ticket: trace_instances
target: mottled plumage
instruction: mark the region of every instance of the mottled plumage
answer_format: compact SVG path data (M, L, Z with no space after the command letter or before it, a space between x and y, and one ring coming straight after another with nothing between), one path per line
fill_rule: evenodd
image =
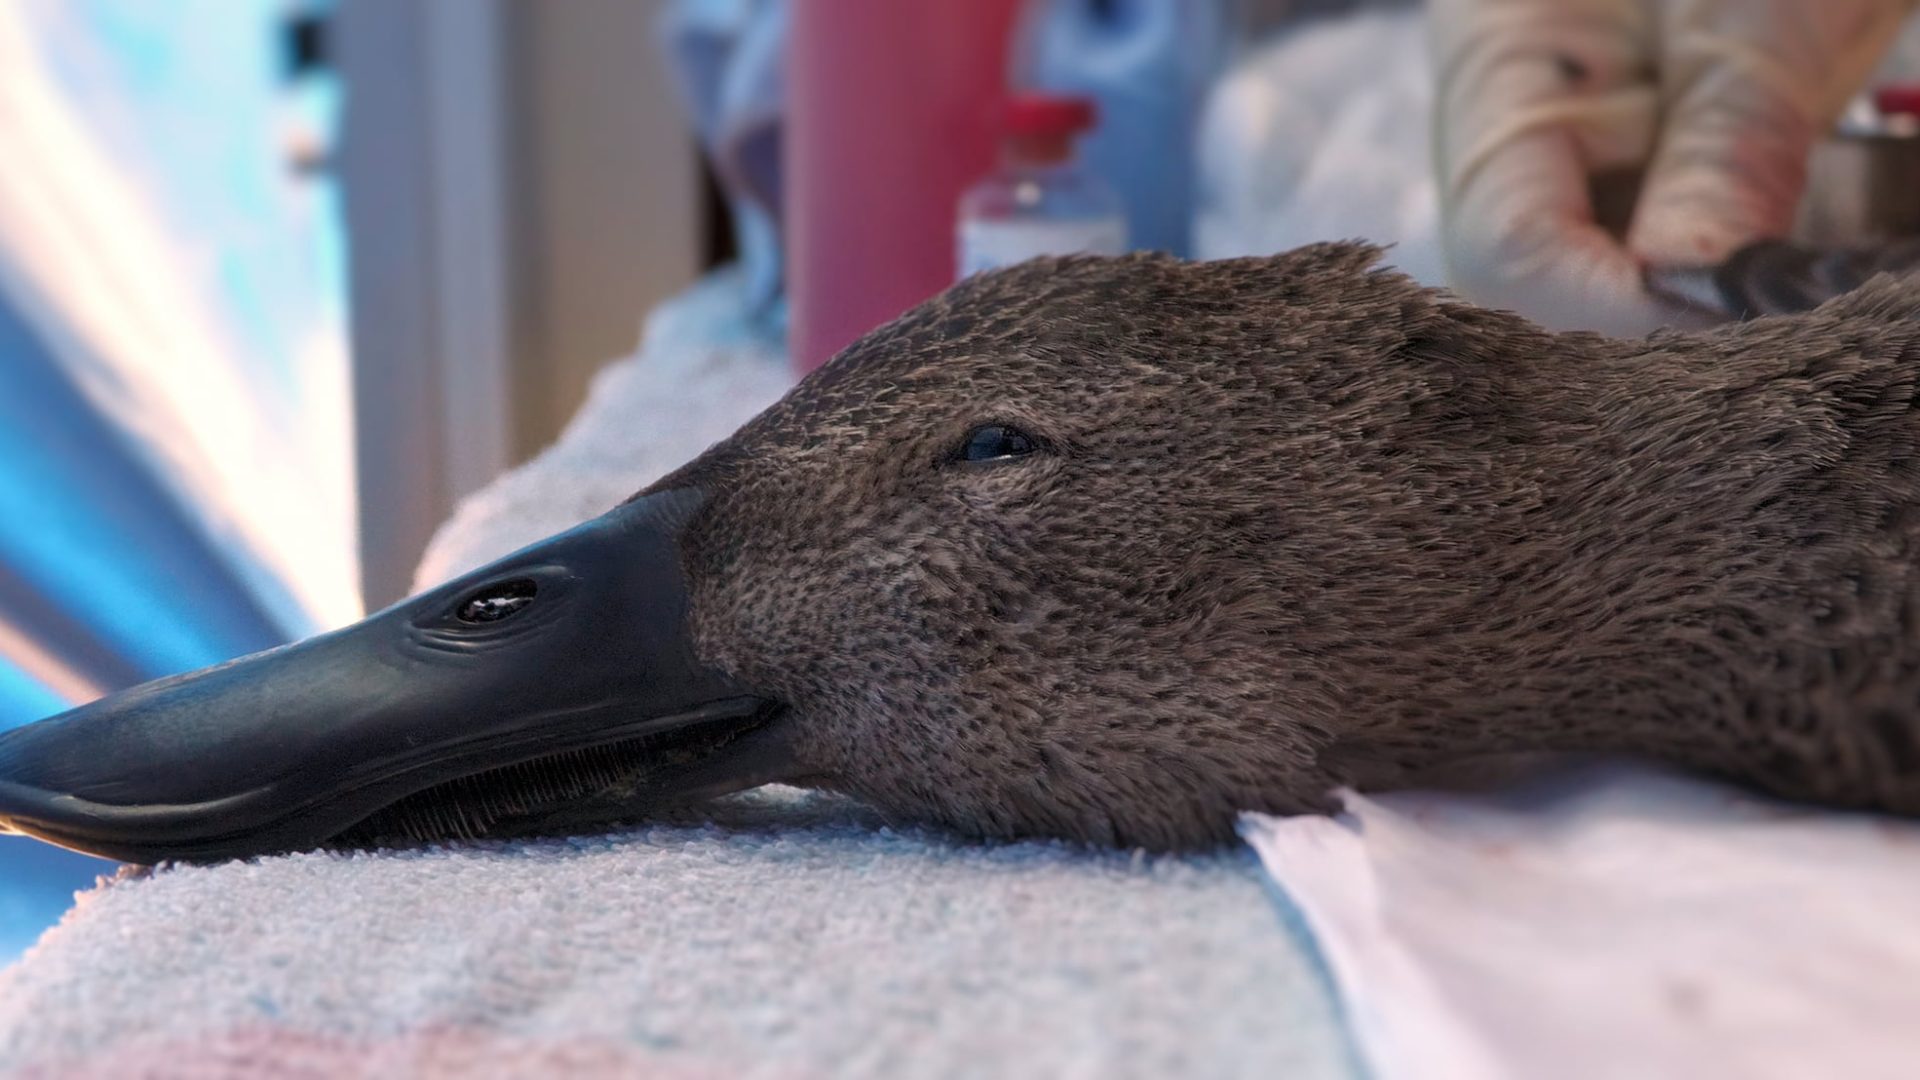
M1337 783L1390 784L1405 771L1491 750L1584 749L1639 753L1734 777L1788 796L1903 812L1920 810L1920 613L1914 544L1920 524L1920 281L1883 279L1811 314L1629 341L1543 331L1512 314L1475 308L1375 266L1376 248L1329 243L1270 258L1191 264L1157 256L1039 261L969 280L858 342L768 411L652 490L698 485L714 493L683 546L700 657L788 706L795 747L813 779L905 816L987 835L1047 835L1167 848L1224 838L1237 810L1318 810ZM993 463L956 461L969 432L990 422L1032 434L1041 451Z

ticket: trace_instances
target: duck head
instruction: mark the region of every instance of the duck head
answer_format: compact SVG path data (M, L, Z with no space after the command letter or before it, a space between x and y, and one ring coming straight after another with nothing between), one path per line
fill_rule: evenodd
M1657 539L1673 514L1636 523L1642 487L1711 491L1711 472L1628 447L1603 414L1637 375L1619 342L1540 331L1514 316L1471 308L1374 267L1375 248L1322 244L1277 257L1195 265L1159 257L1044 260L969 280L859 341L738 432L604 516L330 635L138 688L0 736L0 824L59 844L134 861L223 858L323 845L589 828L775 780L841 790L897 816L987 836L1042 835L1166 849L1226 838L1238 810L1309 811L1326 807L1331 789L1466 752L1600 741L1606 731L1687 757L1642 721L1713 702L1663 697L1665 686L1700 686L1698 656L1631 627L1633 612L1689 594L1687 558L1669 558L1658 580L1602 574L1617 529ZM1758 458L1713 453L1712 441L1763 435L1732 412L1684 434L1755 498L1763 454L1801 453L1807 435L1756 442ZM1541 714L1562 718L1557 740L1536 734ZM1647 379L1685 378L1684 366L1664 365Z

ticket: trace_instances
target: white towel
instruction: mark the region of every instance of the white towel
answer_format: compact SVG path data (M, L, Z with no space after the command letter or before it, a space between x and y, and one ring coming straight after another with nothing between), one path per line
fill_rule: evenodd
M379 855L306 854L205 867L172 866L92 892L17 965L0 973L0 1074L63 1077L180 1076L1224 1076L1316 1078L1351 1075L1318 973L1277 918L1250 853L1153 859L1046 844L978 845L931 833L893 831L846 802L772 790L718 810L718 824L657 825L614 835L525 843L483 843Z

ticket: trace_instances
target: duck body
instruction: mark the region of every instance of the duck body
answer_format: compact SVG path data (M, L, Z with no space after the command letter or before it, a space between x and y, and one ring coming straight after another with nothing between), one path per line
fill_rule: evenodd
M1920 281L1884 278L1808 314L1633 341L1546 332L1511 314L1475 308L1376 267L1376 248L1328 243L1269 258L1193 264L1162 257L1043 260L971 279L861 340L736 434L600 519L314 643L123 695L0 737L0 821L54 841L129 858L220 857L339 841L587 827L775 779L842 790L898 816L985 836L1043 835L1164 849L1226 839L1240 810L1320 811L1340 784L1382 787L1458 759L1516 750L1590 750L1650 756L1830 805L1920 813L1920 625L1912 566L1920 512ZM353 664L432 669L375 695ZM140 740L141 754L105 761L85 749L106 732ZM477 718L451 724L449 702Z

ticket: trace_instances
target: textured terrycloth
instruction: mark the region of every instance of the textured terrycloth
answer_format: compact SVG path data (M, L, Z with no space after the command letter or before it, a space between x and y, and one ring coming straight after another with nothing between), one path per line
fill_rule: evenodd
M726 824L654 827L608 837L353 856L310 854L204 868L174 867L94 892L20 964L0 976L0 1076L37 1064L56 1075L126 1076L149 1064L169 1075L229 1075L264 1069L313 1075L547 1075L557 1068L597 1075L1227 1075L1317 1077L1343 1074L1339 1038L1317 977L1278 919L1250 855L1141 860L1047 845L983 846L886 829L840 801L788 795L733 807Z
M1378 1080L1567 1078L1905 1078L1920 1058L1920 921L1920 823L1783 804L1712 783L1626 766L1587 764L1556 769L1490 793L1347 795L1343 819L1249 817L1242 827L1321 942L1372 1073Z
M1349 1057L1316 961L1289 929L1250 853L1154 859L1041 844L982 846L931 834L894 832L845 801L769 789L725 806L716 823L686 822L585 839L482 844L375 855L309 854L216 866L165 868L94 891L18 965L0 974L0 1075L119 1076L663 1075L1351 1076ZM669 306L652 322L642 356L609 369L565 439L463 507L427 556L421 580L434 581L599 511L729 431L788 385L780 354L735 333L736 283L722 279Z

